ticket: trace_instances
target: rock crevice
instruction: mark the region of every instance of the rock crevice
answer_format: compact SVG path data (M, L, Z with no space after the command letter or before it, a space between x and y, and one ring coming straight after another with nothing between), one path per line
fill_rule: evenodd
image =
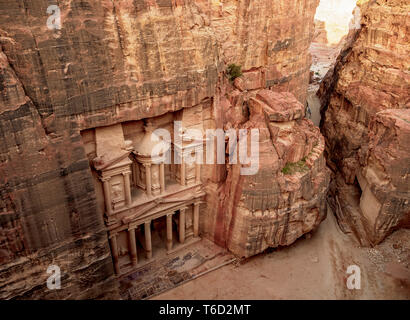
M407 136L409 128L410 92L410 80L408 56L410 52L408 28L408 19L409 5L406 1L390 0L385 2L375 1L366 2L361 6L362 16L362 28L351 35L346 47L339 58L334 71L329 72L320 89L322 105L322 119L321 130L326 139L326 153L328 164L334 173L330 191L332 207L338 218L340 224L345 231L355 234L361 244L370 245L381 243L392 231L409 225L409 168L410 148Z

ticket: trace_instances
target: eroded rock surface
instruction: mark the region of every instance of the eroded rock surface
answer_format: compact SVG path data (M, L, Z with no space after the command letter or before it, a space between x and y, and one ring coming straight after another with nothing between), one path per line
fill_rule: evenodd
M410 112L410 66L408 57L410 52L408 26L410 8L408 1L391 0L389 1L370 1L362 7L362 28L352 39L352 44L344 49L335 69L322 84L321 94L325 115L322 131L326 138L326 151L329 165L335 174L331 189L331 203L341 226L345 231L354 233L362 244L374 244L380 242L395 229L409 225L410 200L409 185L409 143L408 134L410 126L409 118Z
M88 1L72 0L60 1L62 30L47 29L49 1L43 0L4 2L0 6L1 79L0 128L0 184L1 188L0 225L0 298L103 298L118 297L107 232L99 204L82 131L155 117L182 110L182 117L201 121L205 129L249 124L249 128L260 127L263 132L263 163L267 164L258 176L261 190L275 190L281 194L273 205L251 205L234 186L253 192L252 181L239 181L234 167L227 171L225 165L203 166L202 175L207 191L207 204L201 211L201 229L214 240L245 256L259 252L269 245L288 244L318 224L323 217L323 199L326 177L321 152L323 144L319 133L298 113L289 128L264 120L263 114L251 107L252 119L248 120L246 101L262 89L291 92L296 98L285 97L285 106L305 103L309 78L310 57L308 51L313 34L313 16L319 0L265 1L142 1L120 0ZM242 217L230 229L226 227L224 203L220 202L219 191L230 184L234 188L230 199L229 216L238 201L242 201L238 208L244 208L243 218L248 215L253 223L242 226ZM46 290L47 269L48 265L59 265L63 274L62 289L57 291ZM234 88L226 79L224 71L228 63L242 64L244 75ZM284 176L281 172L287 160L298 161L306 156L307 171ZM270 208L267 224L248 210ZM267 233L277 221L280 232L263 240ZM278 144L272 143L271 131L278 131ZM274 144L284 153L275 159ZM229 230L233 236L224 237L222 230ZM264 173L269 174L273 181L268 181ZM224 114L228 108L237 111Z
M324 139L319 130L310 120L304 119L304 108L291 93L277 93L264 89L249 98L249 120L232 126L228 121L227 127L239 129L259 128L259 171L254 175L241 175L242 164L228 165L227 178L220 191L218 208L215 225L215 229L211 230L217 243L226 246L237 255L247 257L262 252L269 247L285 246L291 244L304 234L314 230L326 216L326 195L330 177L324 158ZM231 107L227 113L240 112Z

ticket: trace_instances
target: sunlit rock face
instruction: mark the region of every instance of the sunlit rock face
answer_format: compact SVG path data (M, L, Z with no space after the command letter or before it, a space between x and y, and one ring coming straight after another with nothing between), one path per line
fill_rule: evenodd
M322 83L321 93L325 115L322 131L326 138L326 151L329 165L336 175L331 186L331 198L332 206L339 220L339 224L345 231L354 233L362 244L374 244L380 242L395 229L409 226L410 218L409 203L410 199L409 188L410 182L408 172L409 168L410 148L408 134L410 127L409 114L410 77L408 19L409 5L408 1L391 0L370 2L362 7L362 29L353 36L353 42L343 50L334 73Z
M85 130L164 115L169 112L181 111L184 117L185 110L201 110L199 118L205 128L223 128L230 122L229 117L237 115L241 123L246 112L227 115L222 112L226 106L246 111L245 101L262 89L291 92L299 103L305 103L309 78L310 57L308 50L313 34L313 19L319 0L249 1L151 1L111 0L95 1L71 0L59 1L62 29L52 31L47 26L49 0L3 2L0 6L1 63L0 138L0 184L1 188L0 221L0 298L105 298L118 297L106 227L100 211L86 150L80 133ZM217 242L228 247L229 237L225 237L225 220L220 190L226 183L227 167L215 165L203 168L202 177L207 189L207 202L201 212L201 231ZM316 210L323 202L312 202L310 215L291 233L278 242L272 238L272 244L289 244L302 234L317 226L323 217L323 210ZM248 229L240 229L231 219L237 241L229 247L240 254L248 255L260 252L267 245L255 246L250 250L234 249L246 247ZM228 63L242 64L244 72L242 94L225 79L224 71ZM48 265L59 265L65 285L58 291L47 290L46 281L49 276L46 272ZM301 118L295 128L295 137L305 130L315 135L320 147L320 135ZM303 212L289 199L280 203L292 205L295 222ZM295 188L298 200L302 196L301 181L296 179ZM326 184L319 179L312 190L324 191ZM254 237L261 238L264 233L255 231ZM288 222L281 220L284 228Z
M337 58L348 40L348 34L360 28L360 23L361 17L360 8L356 5L356 1L328 0L322 0L317 9L315 17L315 35L310 47L310 51L313 58L311 70L311 82L313 85L308 90L315 92L318 90L318 85L329 70L333 68Z
M325 23L324 27L327 34L327 38L329 45L335 45L339 43L342 39L349 31L349 24L353 17L353 11L356 6L356 0L321 0L316 12L315 20L321 21Z

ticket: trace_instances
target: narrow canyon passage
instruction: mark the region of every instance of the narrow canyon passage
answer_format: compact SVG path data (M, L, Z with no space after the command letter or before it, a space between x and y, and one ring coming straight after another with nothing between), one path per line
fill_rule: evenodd
M325 77L335 66L336 61L341 51L346 44L349 32L354 32L354 30L360 28L360 9L356 5L357 0L321 0L315 14L315 31L314 38L309 49L312 59L310 83L308 89L307 103L311 114L310 118L315 125L319 126L321 119L320 108L321 110L321 101L317 94L321 83Z
M0 2L0 299L99 299L103 300L180 299L410 299L410 66L409 1L399 0L143 0L62 0L52 6L48 0ZM49 267L58 271L61 286L49 288Z
M410 299L409 267L410 259L410 247L407 240L410 235L410 230L401 230L395 233L380 245L373 248L360 248L352 238L341 231L332 212L329 209L328 216L311 238L302 238L290 246L275 250L269 253L263 253L248 260L244 263L230 264L153 298L160 300L173 300L196 299L214 300L259 299L263 300L280 299ZM357 265L361 271L361 290L349 290L347 286L347 268L351 265Z

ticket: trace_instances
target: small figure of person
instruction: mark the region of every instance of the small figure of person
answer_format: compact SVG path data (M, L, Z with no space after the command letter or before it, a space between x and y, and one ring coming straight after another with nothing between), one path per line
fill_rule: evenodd
M309 104L307 104L306 111L306 118L311 119L312 114L311 112L311 108L310 110Z

